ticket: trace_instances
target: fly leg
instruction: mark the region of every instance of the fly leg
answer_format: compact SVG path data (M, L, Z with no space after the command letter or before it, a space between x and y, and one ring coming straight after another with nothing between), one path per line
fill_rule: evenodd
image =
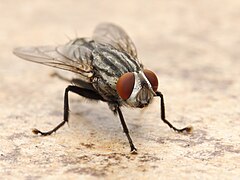
M90 99L98 100L102 100L102 97L100 95L93 91L78 87L79 86L73 86L69 85L65 90L64 99L64 110L63 121L59 124L53 129L49 131L45 132L43 132L37 129L34 129L31 131L35 134L39 134L43 136L51 135L52 133L57 131L60 128L66 123L68 123L69 115L69 102L68 93L71 92L75 93L81 96L83 96Z
M185 132L190 133L192 131L192 127L190 126L180 129L179 129L175 127L167 120L166 121L165 115L165 111L164 98L162 93L157 91L156 94L157 97L158 95L161 99L161 105L160 103L161 111L161 118L163 121L165 123L171 128L175 131L180 133Z
M120 106L116 106L116 109L120 119L123 129L123 130L126 135L129 142L130 147L131 149L131 153L135 154L136 152L137 154L137 149L135 147L131 138L129 134L129 131L126 124L122 113L119 107Z
M63 121L59 124L53 129L49 131L45 132L43 132L37 129L33 129L32 132L35 134L41 134L43 136L51 135L52 133L57 131L60 128L67 122L68 122L69 114L69 104L68 93L69 91L74 92L75 86L69 86L65 89L64 100L64 114Z

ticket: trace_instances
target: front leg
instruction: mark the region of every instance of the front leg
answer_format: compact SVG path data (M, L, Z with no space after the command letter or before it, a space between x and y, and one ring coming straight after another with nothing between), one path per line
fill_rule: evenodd
M175 131L178 132L182 133L183 132L191 133L190 132L192 131L192 127L190 126L180 129L179 129L175 127L167 120L166 121L165 114L165 108L163 95L162 93L157 91L156 94L157 97L158 95L161 99L160 108L161 106L161 118L163 121L165 123L171 128Z
M122 113L119 107L120 106L117 106L115 107L120 119L123 129L123 130L126 135L129 142L130 147L131 149L131 153L135 154L137 153L137 149L135 147L131 138L129 134L129 131L126 124Z

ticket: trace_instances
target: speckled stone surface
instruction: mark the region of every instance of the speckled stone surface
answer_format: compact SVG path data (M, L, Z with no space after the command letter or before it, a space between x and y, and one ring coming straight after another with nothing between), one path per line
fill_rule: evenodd
M191 1L187 0L169 1L112 1L45 1L23 1L2 1L0 5L0 146L0 169L1 179L151 179L240 179L240 174L240 57L240 1L236 0ZM31 133L31 129L36 127L43 130L50 130L62 120L63 100L63 93L67 83L50 76L54 69L21 60L12 54L12 49L17 46L62 44L68 41L67 35L72 38L79 36L91 36L94 27L99 23L104 21L113 22L122 26L132 38L137 47L139 56L144 65L157 73L160 83L159 90L165 95L166 111L167 118L176 126L181 127L191 124L194 128L193 134L187 135L178 134L169 129L160 119L159 99L157 97L152 104L144 110L123 108L123 112L133 139L138 149L138 155L130 154L127 140L123 132L118 118L113 115L104 103L91 103L74 94L70 95L70 106L71 110L69 126L65 126L52 136L44 137L37 136Z

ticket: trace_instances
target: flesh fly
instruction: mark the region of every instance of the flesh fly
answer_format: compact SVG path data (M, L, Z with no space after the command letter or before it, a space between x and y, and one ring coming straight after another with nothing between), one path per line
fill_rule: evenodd
M64 104L63 121L50 131L44 132L37 129L33 129L33 133L40 134L44 136L49 135L61 128L69 119L69 100L68 96L69 92L72 92L89 99L94 100L99 100L107 103L114 114L119 116L123 130L126 135L129 142L132 154L137 152L137 151L131 138L120 107L125 106L137 108L142 108L148 106L152 101L154 97L160 97L161 120L169 126L169 127L178 132L190 132L192 127L187 127L180 129L173 126L165 117L165 111L163 94L158 89L158 79L155 73L150 70L144 68L143 64L138 60L136 48L133 42L122 28L116 25L109 23L104 23L97 26L94 31L92 38L77 38L63 45L57 46L22 47L14 49L13 53L17 56L23 59L37 63L69 71L75 73L76 77L68 80L73 85L69 85L65 90L64 99Z

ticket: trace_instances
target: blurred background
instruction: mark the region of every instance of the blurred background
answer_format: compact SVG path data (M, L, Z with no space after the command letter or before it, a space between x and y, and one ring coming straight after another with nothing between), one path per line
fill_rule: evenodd
M181 178L205 178L218 177L229 179L239 177L240 148L239 144L240 112L239 97L240 87L240 0L201 0L197 1L183 0L154 0L150 1L138 0L127 1L93 0L89 1L79 0L40 1L20 0L1 1L0 7L0 172L4 178L19 177L24 179L49 178L116 178L147 178L151 177L176 178L176 174ZM157 73L160 83L159 89L165 95L167 116L175 126L183 126L191 124L196 129L191 136L183 136L170 131L166 125L159 120L159 101L157 100L148 108L144 111L124 109L126 119L139 152L137 156L128 155L128 145L117 118L113 116L104 103L90 104L80 100L77 96L72 95L70 127L65 127L54 136L43 138L37 137L31 134L30 129L36 126L42 129L50 129L62 120L63 91L68 84L50 76L54 69L21 60L12 54L13 48L20 46L56 45L68 42L69 38L82 37L90 37L96 25L102 22L111 22L121 26L127 32L134 42L138 51L138 56L147 68L151 69Z

